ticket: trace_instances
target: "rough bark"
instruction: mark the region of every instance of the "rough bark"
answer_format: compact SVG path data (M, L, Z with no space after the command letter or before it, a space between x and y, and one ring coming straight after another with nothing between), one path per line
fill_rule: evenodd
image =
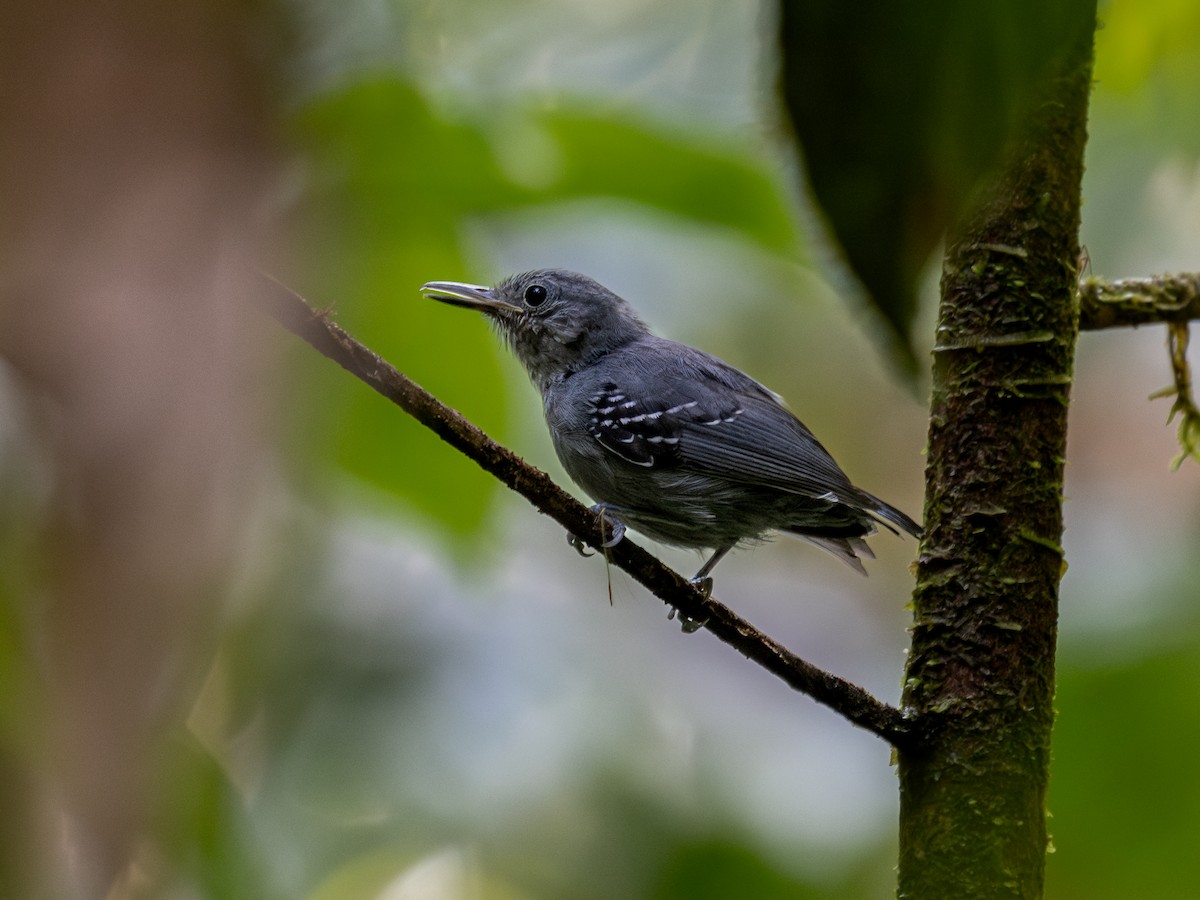
M1068 41L1062 65L1000 176L976 213L950 235L943 270L928 448L926 526L914 596L913 638L903 702L919 733L919 746L898 756L901 792L899 896L909 898L1040 897L1047 837L1044 806L1052 729L1058 584L1062 573L1062 478L1070 381L1078 326L1076 291L1082 162L1091 71L1091 28Z

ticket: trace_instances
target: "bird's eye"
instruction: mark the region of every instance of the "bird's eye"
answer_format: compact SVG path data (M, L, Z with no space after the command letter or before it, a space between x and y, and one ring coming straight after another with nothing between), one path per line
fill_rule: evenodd
M533 284L527 288L524 294L524 301L531 307L536 307L541 305L547 298L547 291L545 287L539 284Z

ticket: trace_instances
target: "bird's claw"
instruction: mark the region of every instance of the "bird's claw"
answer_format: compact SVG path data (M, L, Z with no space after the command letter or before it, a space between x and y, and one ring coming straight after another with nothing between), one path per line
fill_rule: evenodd
M601 545L605 550L617 545L624 537L626 530L626 526L612 514L612 507L604 503L597 503L589 509L600 520L602 532L606 523L609 527L610 535Z
M680 618L681 630L685 633L693 633L704 627L708 622L710 617L706 616L702 619L693 618L683 613L676 607L672 607L668 615L668 620L674 620L677 614ZM713 587L713 579L709 577L689 579L689 583L698 589L703 596L706 603L710 599Z
M627 527L617 519L609 519L611 530L611 535L609 539L603 542L602 546L607 549L616 546L623 538Z
M567 541L570 546L575 549L579 555L586 558L595 555L592 551L588 550L588 545L582 538L572 533L567 533Z
M590 507L590 511L599 519L601 525L602 533L607 533L609 537L600 544L601 548L606 550L617 545L624 537L626 530L626 526L612 514L612 508L606 504L599 503ZM567 533L567 543L583 557L589 557L595 554L588 549L589 544L582 538L572 533ZM604 525L608 525L607 532Z
M674 620L678 614L681 626L681 631L686 634L694 633L706 625L709 620L708 616L702 619L695 619L681 612L678 607L671 607L668 617L669 622Z

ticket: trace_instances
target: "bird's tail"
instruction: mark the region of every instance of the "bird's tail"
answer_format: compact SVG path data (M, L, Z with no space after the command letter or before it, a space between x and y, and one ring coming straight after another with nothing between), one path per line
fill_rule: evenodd
M923 532L922 526L906 514L874 496L864 491L859 491L861 498L861 509L894 533L898 533L897 528L918 539L922 538Z
M863 538L858 536L840 537L832 537L808 534L801 532L790 532L797 536L827 551L842 561L857 572L864 576L869 575L863 563L862 558L874 559L875 555Z
M865 539L877 531L877 523L897 534L899 528L919 539L922 535L922 527L904 513L864 491L856 489L852 500L843 500L848 519L844 524L819 526L799 525L781 529L797 536L827 551L864 576L867 572L862 560L876 558Z

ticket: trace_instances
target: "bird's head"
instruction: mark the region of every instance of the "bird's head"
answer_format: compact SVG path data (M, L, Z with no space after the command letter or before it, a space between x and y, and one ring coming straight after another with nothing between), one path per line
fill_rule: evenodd
M512 276L491 287L452 282L428 282L420 288L428 298L484 312L496 325L539 388L544 389L603 356L649 333L628 302L588 277L562 269L542 269Z

